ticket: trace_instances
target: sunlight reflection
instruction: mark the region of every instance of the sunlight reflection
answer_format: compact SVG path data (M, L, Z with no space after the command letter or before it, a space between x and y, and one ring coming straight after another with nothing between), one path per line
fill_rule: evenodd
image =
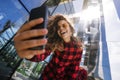
M97 18L100 18L100 10L99 6L89 6L87 9L82 11L81 15L81 19L86 21L90 21Z

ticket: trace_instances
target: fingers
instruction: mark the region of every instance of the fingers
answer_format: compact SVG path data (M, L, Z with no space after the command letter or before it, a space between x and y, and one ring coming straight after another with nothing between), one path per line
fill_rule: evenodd
M18 53L19 57L23 58L30 59L36 55L38 54L42 54L46 51L44 50L21 50L23 51L18 51L19 55ZM23 56L23 54L24 54L24 55Z
M30 59L34 56L38 54L43 54L45 51L45 49L39 50L31 50L30 48L38 46L46 45L47 41L47 39L39 39L37 40L33 40L19 41L14 43L17 53L19 56L19 57L23 58Z
M36 30L31 30L25 31L21 33L16 34L16 36L14 38L15 41L19 41L29 39L33 37L36 37L46 35L48 33L47 29L38 29Z
M15 48L16 47L18 48L15 50L20 51L24 50L38 46L45 45L47 43L47 39L34 39L36 40L31 40L21 41L15 42L14 46L15 44Z
M29 22L23 25L17 33L14 38L14 43L17 53L21 58L25 58L29 59L38 54L41 54L45 52L44 48L43 50L30 50L30 48L40 46L48 44L47 43L47 39L34 39L30 40L30 38L35 37L43 36L47 34L48 33L47 29L36 29L32 30L31 28L35 26L36 25L41 24L43 22L43 18L39 18L39 19L32 20Z
M43 18L38 18L40 19L36 19L32 20L29 22L23 25L19 31L18 30L18 34L20 32L24 32L22 31L28 30L37 25L42 23L43 22Z

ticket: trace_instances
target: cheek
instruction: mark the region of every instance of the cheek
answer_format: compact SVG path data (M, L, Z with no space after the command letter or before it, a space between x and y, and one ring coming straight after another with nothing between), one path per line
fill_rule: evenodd
M72 36L72 33L70 31L68 35L71 36Z
M70 28L69 27L68 32L71 36L72 34L72 32Z
M59 29L57 32L57 33L60 37L61 36L60 33Z

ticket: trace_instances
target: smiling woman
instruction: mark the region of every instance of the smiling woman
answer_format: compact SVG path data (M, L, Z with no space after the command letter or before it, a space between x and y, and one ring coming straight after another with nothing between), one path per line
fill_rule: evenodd
M36 0L38 1L32 0L15 0L17 1L12 0L10 0L5 1L1 1L0 6L0 31L2 32L0 36L0 61L0 79L4 80L8 80L11 78L18 80L18 78L25 80L28 78L34 80L38 80L36 79L42 68L41 69L41 64L37 63L35 64L32 62L27 61L29 60L25 60L29 58L31 58L31 60L35 58L36 59L40 57L38 60L39 61L43 60L43 58L47 57L47 51L52 51L54 47L54 41L51 40L51 43L48 43L47 42L47 39L38 40L29 40L24 38L31 38L29 37L33 35L37 35L36 33L38 33L38 35L45 35L49 31L45 30L39 30L31 31L27 30L27 27L33 27L33 26L34 21L36 26L36 24L40 24L42 21L41 19L35 20L31 21L33 22L28 22L29 12L32 9L38 7L40 7L45 1L50 2L50 7L48 4L49 10L49 15L52 15L58 13L69 15L74 13L74 8L72 0L62 0L62 4L61 5L61 0ZM71 47L66 48L66 45L75 41L71 40L70 38L68 41L70 43L65 43L67 42L64 40L68 38L62 39L64 38L60 37L61 42L55 45L56 49L55 50L55 55L58 54L57 51L59 52L61 56L54 56L52 60L51 60L54 67L51 68L57 68L54 72L60 72L59 66L64 65L62 62L64 61L64 62L66 66L70 64L72 65L73 62L71 63L73 56L61 55L64 51L65 54L70 53L66 51L71 51L69 52L74 53L76 52L70 52L74 50L74 45L72 49ZM31 51L27 48L30 48L30 46L43 45L47 43L48 44L47 45L51 44L50 46L46 46L46 49L44 50L35 50ZM69 25L67 29L66 27L65 30L59 29L60 31L60 35L68 36L69 30ZM7 29L3 32L3 27L8 20L12 21L11 22L9 28ZM69 70L71 70L72 69L67 69L66 67L61 69L65 69L66 74L66 78L72 75ZM67 76L67 72L69 72L71 75ZM14 46L13 39L14 38L15 45L15 49ZM55 66L54 62L58 62ZM82 50L80 50L80 57ZM42 76L44 80L44 78L46 77ZM49 64L47 67L50 67ZM59 37L58 33L57 31L57 34ZM21 59L23 58L27 58L25 59ZM64 58L63 61L62 60L62 58ZM25 65L24 67L21 65ZM56 66L58 65L58 69ZM42 56L44 57L41 58L41 56ZM70 31L72 31L71 28ZM34 60L34 61L38 61L36 60ZM64 23L67 24L69 23ZM58 25L61 26L63 25ZM5 35L2 34L4 33ZM76 39L75 42L77 41ZM70 59L71 61L68 60ZM69 63L66 62L71 62ZM53 44L53 48L52 46ZM63 47L63 51L62 49ZM17 49L17 53L16 51ZM19 58L18 56L19 54Z
M54 54L52 59L48 65L45 68L42 74L42 80L56 79L58 80L62 79L63 80L76 80L76 77L79 80L87 80L87 73L84 69L79 67L80 59L81 61L82 51L82 46L80 40L79 40L73 35L75 31L74 30L73 26L71 24L65 16L61 14L57 14L55 15L54 15L49 18L48 27L48 42L46 48L46 52L43 54L35 56L30 60L35 61L40 61L45 58L45 56L50 54L51 51L54 51ZM52 68L55 70L51 71L51 69Z
M32 24L34 21L34 25L39 23L40 24L41 24L43 20L39 19L33 20L23 25L22 27L15 37L14 40L16 46L15 46L18 52L18 55L22 58L27 58L28 60L38 62L43 60L48 56L49 56L51 52L54 52L53 56L51 60L48 64L43 71L41 76L42 80L55 80L53 79L60 80L76 80L76 78L79 80L87 80L87 74L86 70L85 70L79 66L80 64L82 53L83 50L82 47L80 40L79 40L73 35L74 33L74 29L73 27L68 20L64 16L60 14L57 14L50 17L48 23L48 34L46 33L38 33L39 35L43 35L47 34L47 42L45 39L37 40L33 40L32 42L28 39L30 35L26 36L23 37L25 38L21 40L19 39L20 35L25 34L25 33L28 34L28 33L33 30L21 30L26 28L24 27L32 27L33 24ZM26 47L24 47L22 45L23 43L26 44L26 42L33 46L43 45L46 44L46 48L43 50L29 50L29 45ZM34 30L33 33L33 35L35 31L40 31L38 30ZM43 31L41 28L41 31L45 32L47 31ZM36 43L38 44L33 44L33 42ZM20 44L19 45L19 46L16 45ZM21 48L22 46L22 49L19 48ZM32 25L29 25L30 24Z

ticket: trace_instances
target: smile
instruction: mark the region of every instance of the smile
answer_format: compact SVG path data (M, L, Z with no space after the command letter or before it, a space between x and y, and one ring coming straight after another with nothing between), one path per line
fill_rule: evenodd
M61 35L63 35L67 33L67 31L63 32L61 32Z

